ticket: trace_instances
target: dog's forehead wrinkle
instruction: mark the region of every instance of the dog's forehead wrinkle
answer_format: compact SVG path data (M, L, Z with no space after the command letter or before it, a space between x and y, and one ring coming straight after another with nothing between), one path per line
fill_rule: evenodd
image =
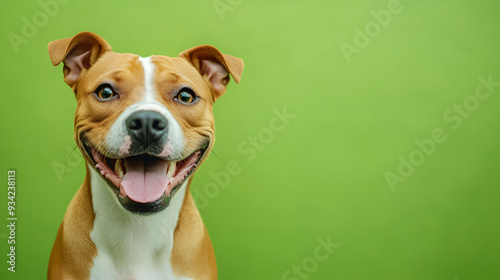
M125 71L121 69L120 69L113 71L111 74L112 77L116 79L120 79L122 75L123 75Z

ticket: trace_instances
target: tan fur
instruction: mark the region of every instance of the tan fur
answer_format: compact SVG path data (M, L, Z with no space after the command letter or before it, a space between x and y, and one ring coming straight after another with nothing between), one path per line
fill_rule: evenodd
M97 250L90 238L90 234L93 228L94 216L90 186L90 177L88 172L82 185L71 202L65 215L64 220L60 226L56 240L51 253L48 271L48 279L88 279L90 273L90 269L93 263L92 259L97 254Z
M217 273L216 262L212 244L209 237L208 232L204 224L190 192L188 188L180 214L178 224L174 234L175 243L172 251L171 262L176 274L185 276L195 279L205 279L210 280L217 279ZM191 179L188 185L191 186Z

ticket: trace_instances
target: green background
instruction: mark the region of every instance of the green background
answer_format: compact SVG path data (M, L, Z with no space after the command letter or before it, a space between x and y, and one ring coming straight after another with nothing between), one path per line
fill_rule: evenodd
M49 41L72 36L81 31L92 31L106 39L116 52L130 52L145 56L160 54L172 56L195 45L212 44L224 52L244 59L246 67L240 84L230 83L227 93L214 106L218 139L214 151L195 176L192 190L212 197L195 196L208 229L216 252L220 279L450 279L500 279L500 147L500 87L492 87L493 92L481 101L474 97L480 76L500 82L500 1L400 1L399 11L383 26L375 22L374 15L388 8L390 0L342 1L281 1L219 0L232 8L218 14L213 1L71 1L58 7L16 51L7 34L23 35L23 26L45 10L36 2L0 1L0 150L2 182L0 217L1 279L45 279L50 250L67 206L84 177L84 164L78 151L69 156L75 146L73 138L74 95L64 82L61 67L52 67L45 47ZM15 168L17 184L16 273L7 272L7 208L7 172ZM413 154L415 164L412 175L405 176L391 188L385 177L386 171L398 175L398 167ZM215 180L211 174L220 174L232 160L242 168L225 187L213 188ZM314 260L318 239L328 240L339 245L325 260ZM415 143L431 138L434 129L443 129L447 140L428 145L428 156ZM280 130L270 128L278 110L294 115ZM360 48L347 59L340 46L344 43L356 46L355 38ZM363 42L356 30L364 30L367 25L372 36ZM453 108L465 102L468 109L462 116ZM295 266L301 267L303 275L285 274ZM254 158L241 149L254 149Z

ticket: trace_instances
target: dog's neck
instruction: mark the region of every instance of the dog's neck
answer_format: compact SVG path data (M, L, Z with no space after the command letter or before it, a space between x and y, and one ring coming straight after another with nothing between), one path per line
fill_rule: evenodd
M156 279L156 275L173 275L170 264L170 260L174 239L174 233L185 196L189 179L184 183L173 197L168 208L159 213L150 215L142 215L134 214L122 209L110 189L93 168L89 167L91 180L92 200L95 216L93 229L90 236L98 249L99 255L95 257L95 263L106 264L110 262L109 267L94 267L91 272L91 277L105 273L110 276L127 277L133 278L134 273L144 278L145 273L150 275L150 279ZM111 275L108 271L115 271Z

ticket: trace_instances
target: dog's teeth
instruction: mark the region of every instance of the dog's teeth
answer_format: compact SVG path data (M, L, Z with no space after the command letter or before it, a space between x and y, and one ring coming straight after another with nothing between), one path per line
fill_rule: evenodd
M175 174L176 164L175 162L170 162L168 168L167 174L167 178L169 178L169 179Z
M117 176L121 179L123 179L124 175L123 168L123 161L121 159L117 159L115 164L114 171Z

